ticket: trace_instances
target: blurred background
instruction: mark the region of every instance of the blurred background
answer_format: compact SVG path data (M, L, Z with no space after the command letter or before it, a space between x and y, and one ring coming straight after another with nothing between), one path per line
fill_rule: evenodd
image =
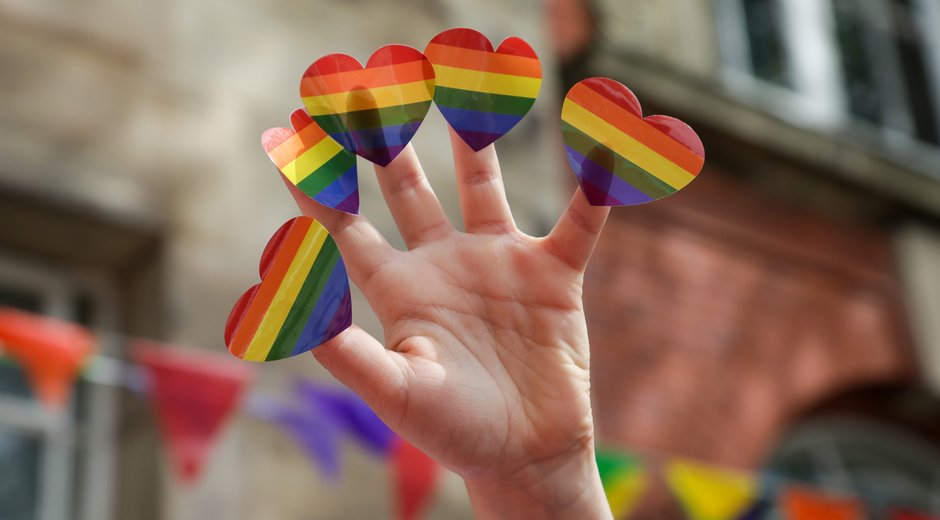
M586 275L585 297L592 343L595 414L599 444L641 455L653 471L675 456L864 498L868 518L884 518L897 506L940 515L940 130L940 1L920 0L420 0L128 2L116 0L0 0L0 305L76 322L100 334L98 358L124 364L128 337L143 337L227 355L221 335L232 303L256 281L259 255L274 230L298 212L258 142L265 128L287 125L287 115L299 105L298 80L310 62L327 53L346 52L363 61L382 44L396 42L422 49L435 34L454 25L477 28L495 42L513 34L529 40L541 57L546 78L533 112L497 144L514 215L524 231L537 236L548 232L575 187L562 148L558 113L566 88L589 75L611 76L635 90L647 113L672 114L696 128L708 152L705 170L688 189L652 205L615 209ZM182 485L171 475L147 397L102 375L80 377L66 411L49 410L33 397L22 368L8 358L0 363L0 520L356 519L393 517L393 497L386 462L346 446L340 477L326 480L282 431L239 410L221 433L196 484ZM445 124L433 107L414 142L438 196L459 226L459 213ZM310 356L258 366L249 392L286 393L293 378L331 380ZM473 518L460 478L444 475L424 518ZM368 164L359 160L363 211L394 244L401 245ZM660 478L652 482L633 510L636 518L685 518ZM381 330L359 294L354 295L355 320L381 338Z

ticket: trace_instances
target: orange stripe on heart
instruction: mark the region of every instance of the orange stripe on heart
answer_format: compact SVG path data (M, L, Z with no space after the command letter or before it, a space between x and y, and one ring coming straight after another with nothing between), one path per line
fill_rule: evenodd
M432 65L420 51L403 45L388 45L376 50L364 67L353 57L343 54L332 54L318 59L307 70L301 79L300 93L307 111L322 129L349 151L385 167L398 155L411 140L425 117L434 94L435 78Z
M612 206L642 204L670 195L685 187L697 176L704 164L704 148L700 139L688 125L677 119L661 115L643 117L640 104L635 95L624 85L609 78L589 78L578 83L570 89L563 104L561 117L564 143L569 162L582 190L592 204Z

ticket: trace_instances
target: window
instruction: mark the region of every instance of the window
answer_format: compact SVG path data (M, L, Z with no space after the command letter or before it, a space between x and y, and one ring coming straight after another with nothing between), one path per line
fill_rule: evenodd
M76 386L68 413L52 413L36 402L18 366L0 357L0 520L106 520L115 519L156 520L161 515L159 502L160 475L156 457L157 439L150 428L136 426L150 420L149 403L115 386L117 364L106 362L124 356L116 333L159 338L162 295L160 287L163 244L163 227L138 217L109 213L76 200L51 199L44 194L0 184L0 221L9 225L0 225L0 304L77 322L98 333L99 353ZM115 430L119 412L122 429L119 440ZM17 471L6 471L8 464Z
M76 386L70 409L63 413L46 410L34 398L27 379L20 368L10 360L0 358L0 468L0 518L7 520L28 520L103 519L110 518L114 397L112 388L83 381ZM0 250L0 305L76 321L93 328L111 322L108 288L62 269L45 268Z
M860 417L834 416L827 418L816 418L797 427L781 444L769 462L768 471L774 475L863 498L873 518L884 518L893 507L930 513L940 511L940 450L935 446L891 423Z
M756 78L785 87L793 87L793 82L788 52L785 46L783 29L783 14L780 4L775 0L742 0L742 8L747 29L747 40L749 52L749 66Z
M714 0L726 83L736 93L802 125L839 129L851 128L860 123L878 131L888 144L905 139L940 146L940 41L934 27L940 26L940 6L933 0Z

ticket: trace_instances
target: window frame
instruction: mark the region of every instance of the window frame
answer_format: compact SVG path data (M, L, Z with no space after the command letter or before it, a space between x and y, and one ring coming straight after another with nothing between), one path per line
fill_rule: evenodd
M80 423L75 420L75 396L65 410L50 410L34 399L0 394L0 425L14 433L26 435L37 439L41 447L37 487L37 520L63 520L70 519L95 520L111 518L115 452L114 446L117 408L117 395L112 381L87 378L87 394L82 398L87 415ZM113 330L118 322L115 288L105 280L92 274L40 263L0 248L0 283L10 288L36 294L41 300L41 312L51 317L74 321L73 304L81 293L94 300L96 312L91 319L93 329ZM118 346L113 335L98 334L100 354L115 353ZM77 454L84 453L76 472Z
M782 34L793 79L793 89L767 82L756 77L750 64L749 45L742 0L713 0L721 63L720 80L726 89L746 102L800 126L864 137L871 136L890 148L923 149L937 147L916 137L903 82L899 56L895 49L881 47L880 67L887 67L889 71L882 75L895 84L879 87L890 92L882 111L885 121L880 125L865 121L850 112L836 35L833 0L779 0L783 15ZM913 0L914 8L922 15L916 17L925 40L923 48L932 85L928 86L937 105L935 119L940 128L940 33L929 28L940 26L940 6L930 0ZM869 16L876 16L876 11L891 8L886 0L873 0L859 4L870 11Z

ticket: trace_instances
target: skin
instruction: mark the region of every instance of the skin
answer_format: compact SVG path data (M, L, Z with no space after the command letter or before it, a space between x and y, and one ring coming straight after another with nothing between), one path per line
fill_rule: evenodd
M352 280L360 288L383 325L385 345L355 325L312 352L337 379L359 394L394 431L464 479L477 518L542 518L611 519L594 458L594 432L590 399L589 346L582 302L583 273L610 208L590 206L579 189L551 233L542 239L528 236L516 229L505 194L494 146L475 152L450 132L465 232L454 230L432 190L410 145L387 167L375 166L380 187L409 251L396 251L364 217L350 215L316 204L285 180L302 212L322 222L335 238Z

